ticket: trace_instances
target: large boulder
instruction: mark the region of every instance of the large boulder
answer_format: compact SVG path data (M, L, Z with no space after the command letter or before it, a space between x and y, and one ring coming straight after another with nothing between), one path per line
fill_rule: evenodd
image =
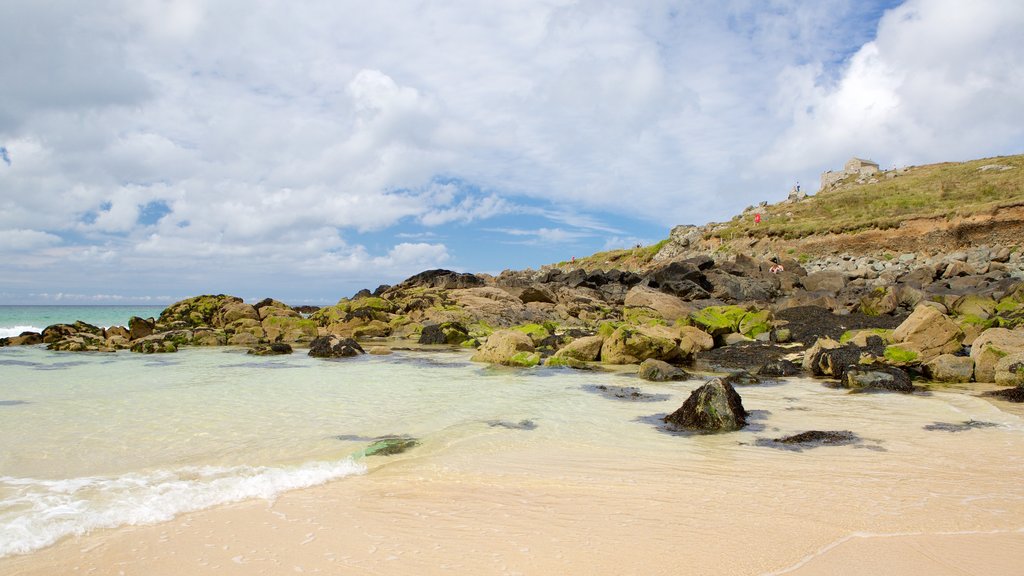
M910 316L893 331L892 339L901 349L910 350L917 353L917 361L926 362L940 355L961 351L963 334L959 327L956 323L934 308L929 306L918 306Z
M681 357L682 353L675 338L672 330L664 327L651 326L628 327L624 326L615 330L604 342L601 352L601 362L609 364L635 364L651 358L667 361L671 361Z
M711 286L711 297L727 301L741 302L750 301L769 301L778 295L777 278L772 281L759 278L739 276L720 270L715 269L706 271L705 275Z
M962 383L971 381L974 371L974 362L972 358L964 356L958 356L950 354L943 354L932 359L924 364L924 370L927 377L934 381L941 382Z
M351 357L366 353L358 342L350 338L344 338L334 335L325 336L316 338L310 343L308 355L312 357L327 358Z
M210 327L217 328L223 328L223 310L233 305L244 303L240 297L220 294L218 295L200 295L177 302L167 307L160 315L156 323L157 331L180 328Z
M687 356L692 356L700 352L707 351L714 348L714 338L706 332L698 328L691 326L685 326L680 329L679 336L679 346L682 353Z
M676 381L685 380L689 378L689 374L680 368L663 361L650 358L641 363L638 370L638 375L641 379L655 382Z
M598 335L578 338L567 344L555 353L553 357L560 358L569 358L584 362L590 362L598 360L605 337Z
M624 314L626 318L646 316L663 319L670 322L685 318L695 309L677 297L666 293L655 290L647 286L639 285L632 287L626 295L624 303L625 309Z
M746 425L747 413L743 407L741 398L732 386L721 378L716 378L693 391L680 408L663 419L671 428L708 432L731 431L739 430Z
M471 358L471 361L512 366L530 367L540 363L540 354L536 352L532 339L526 333L516 330L500 330L491 334L484 343Z
M687 301L708 298L710 286L707 281L703 272L697 265L689 262L680 261L671 263L651 273L647 278L648 285Z
M970 355L975 364L975 381L980 382L995 382L996 366L1004 357L1024 351L1024 330L1020 329L1011 330L1003 328L990 328L979 335L972 344Z

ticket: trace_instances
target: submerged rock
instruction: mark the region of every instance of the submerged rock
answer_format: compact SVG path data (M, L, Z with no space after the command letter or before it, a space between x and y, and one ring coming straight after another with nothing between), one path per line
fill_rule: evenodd
M378 439L363 450L363 456L387 456L399 454L407 451L419 445L419 441L414 438L402 436L397 436L393 437L382 437Z
M490 427L497 427L509 429L529 431L537 428L537 424L531 420L525 419L518 422L513 422L505 420L490 420L486 422Z
M735 370L722 377L726 382L734 386L739 385L756 385L761 383L759 378L745 370Z
M679 409L664 418L664 422L678 429L713 432L738 430L746 426L747 413L743 406L739 395L730 384L721 378L716 378L693 391L689 397Z
M841 446L861 443L861 439L854 433L850 431L824 431L813 430L774 439L758 439L755 445L797 451L824 446Z
M989 422L970 420L960 423L955 423L935 422L923 427L924 430L933 431L942 431L954 433L973 429L995 427L997 424Z
M586 385L581 388L588 392L598 393L605 398L615 400L619 400L641 402L655 402L666 401L672 397L667 394L649 394L642 392L640 388L633 387L598 385Z
M758 369L757 375L761 376L778 377L784 377L798 375L801 371L801 367L788 360L782 359L778 359L767 362Z

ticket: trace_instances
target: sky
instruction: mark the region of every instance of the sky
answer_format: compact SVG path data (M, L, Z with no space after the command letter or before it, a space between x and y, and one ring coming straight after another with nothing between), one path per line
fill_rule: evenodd
M676 225L724 221L760 201L780 202L796 182L812 193L822 172L854 156L872 158L884 168L1024 153L1024 3L1017 0L726 0L680 1L495 0L490 2L390 0L386 2L250 0L0 0L0 304L163 304L200 293L228 293L252 300L270 296L295 304L326 303L433 268L489 273L536 267L604 250L658 242Z

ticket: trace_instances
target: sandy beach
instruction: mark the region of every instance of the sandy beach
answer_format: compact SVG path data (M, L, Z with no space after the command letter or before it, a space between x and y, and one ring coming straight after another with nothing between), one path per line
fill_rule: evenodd
M978 469L968 472L940 459L931 478L863 459L863 481L844 485L841 472L817 471L816 476L788 474L765 461L765 469L745 476L687 476L681 464L642 461L586 472L601 456L596 449L579 449L537 460L529 451L491 452L477 445L474 455L405 459L372 469L366 475L283 495L273 502L255 500L185 515L167 523L100 531L66 540L33 554L0 559L0 572L12 575L91 574L533 574L702 574L707 575L816 574L1019 575L1019 559L1024 557L1024 499L1020 490L968 502L956 485L970 482L970 494L997 490L1005 470L978 460Z

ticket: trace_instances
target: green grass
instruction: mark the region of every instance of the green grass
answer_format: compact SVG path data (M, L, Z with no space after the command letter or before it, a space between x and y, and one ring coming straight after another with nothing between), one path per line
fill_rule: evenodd
M1024 204L1024 155L975 160L961 163L944 163L912 168L892 179L880 173L876 184L857 184L851 176L837 189L821 192L799 203L771 205L762 209L762 223L755 223L749 214L735 217L716 233L725 239L743 236L795 239L817 234L857 232L868 229L888 229L898 227L904 220L917 218L967 216L975 214L992 213L1004 207ZM995 170L979 171L980 167L991 164L1013 166L1011 170Z

